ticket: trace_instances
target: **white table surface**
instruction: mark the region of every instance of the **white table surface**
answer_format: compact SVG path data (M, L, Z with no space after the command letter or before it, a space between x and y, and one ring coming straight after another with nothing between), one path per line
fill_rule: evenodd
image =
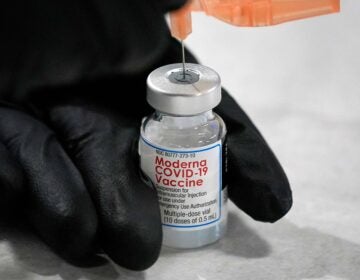
M360 60L360 0L342 0L342 14L322 17L267 28L253 29L241 29L229 26L200 15L195 16L192 36L186 42L203 63L217 70L222 77L223 84L249 114L262 132L279 158L287 173L293 189L294 205L290 213L282 220L274 224L266 224L255 222L231 205L228 234L221 242L198 250L179 251L164 249L158 262L145 272L131 272L110 264L102 267L87 269L74 267L59 259L34 237L15 230L0 228L0 280L24 279L33 280L50 279L77 280L134 279L169 280L173 279L194 280L240 279L303 280L307 279L320 280L360 279Z

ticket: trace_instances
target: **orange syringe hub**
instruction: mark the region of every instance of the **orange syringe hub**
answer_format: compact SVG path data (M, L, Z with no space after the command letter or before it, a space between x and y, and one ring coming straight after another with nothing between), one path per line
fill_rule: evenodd
M188 0L187 4L179 10L175 11L170 14L170 26L172 36L180 40L184 40L192 31L191 11L203 11L208 15L213 16L223 21L233 25L247 27L267 26L300 19L332 13L339 12L340 8L340 0Z

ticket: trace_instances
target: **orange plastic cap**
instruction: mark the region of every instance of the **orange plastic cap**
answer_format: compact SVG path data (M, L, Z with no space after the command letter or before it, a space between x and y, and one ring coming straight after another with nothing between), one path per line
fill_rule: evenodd
M188 0L187 4L181 8L177 10L170 13L170 25L171 35L176 38L180 40L182 40L186 38L192 31L192 25L191 14L193 2L194 1Z
M233 25L248 27L267 26L300 19L332 13L340 12L340 0L189 0L187 4L182 8L170 14L171 28L171 35L181 40L185 39L192 32L191 21L191 11L203 11L207 14L215 17L223 21Z

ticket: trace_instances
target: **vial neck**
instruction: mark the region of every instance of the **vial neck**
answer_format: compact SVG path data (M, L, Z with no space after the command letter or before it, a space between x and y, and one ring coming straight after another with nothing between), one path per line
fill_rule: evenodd
M158 117L178 118L184 118L189 119L201 117L207 117L212 118L214 115L213 109L208 111L197 114L191 115L179 115L164 113L159 111L155 111L155 115Z
M204 112L199 114L187 116L181 115L174 115L161 112L157 111L155 111L155 118L165 124L169 127L173 127L173 126L185 128L188 127L200 126L205 124L214 119L215 115L213 111L211 110Z

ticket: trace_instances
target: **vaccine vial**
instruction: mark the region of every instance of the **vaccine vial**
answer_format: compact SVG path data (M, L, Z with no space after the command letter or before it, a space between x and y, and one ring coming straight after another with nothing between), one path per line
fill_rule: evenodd
M163 227L163 245L176 248L195 248L215 242L224 235L227 223L227 188L224 182L226 170L226 128L222 118L211 110L221 102L221 84L219 75L213 69L197 64L186 64L186 70L182 69L182 64L171 64L156 69L147 78L147 101L156 110L153 114L143 119L139 144L139 149L141 169L145 177L157 190Z

